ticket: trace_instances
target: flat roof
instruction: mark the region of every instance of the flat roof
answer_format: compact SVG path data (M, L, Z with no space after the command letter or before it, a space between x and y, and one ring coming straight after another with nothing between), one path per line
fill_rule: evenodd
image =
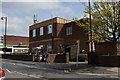
M30 26L29 25L30 29L31 29L38 28L38 24L40 26L46 26L53 23L62 23L63 24L71 22L71 20L63 19L65 18L56 17L51 19L50 19L40 22L34 24ZM35 28L33 28L33 27L34 27Z

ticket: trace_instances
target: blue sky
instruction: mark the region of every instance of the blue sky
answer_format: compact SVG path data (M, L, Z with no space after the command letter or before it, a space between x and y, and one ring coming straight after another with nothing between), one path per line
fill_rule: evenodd
M7 34L13 35L28 36L29 32L29 26L33 24L33 15L36 14L37 14L37 18L38 22L46 20L51 18L51 14L52 16L53 17L59 17L64 18L70 20L72 20L73 17L78 17L79 19L83 17L84 16L84 12L83 12L85 8L83 4L80 3L82 2L53 2L55 1L49 2L28 2L30 1L26 2L9 2L5 1L7 2L2 2L1 10L2 9L0 12L0 16L7 16L8 18L8 30ZM0 27L0 34L3 34L4 21L0 21L1 22Z

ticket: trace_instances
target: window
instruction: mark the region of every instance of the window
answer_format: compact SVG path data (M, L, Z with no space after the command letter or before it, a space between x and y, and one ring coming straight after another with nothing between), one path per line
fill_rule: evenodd
M40 27L40 35L44 35L44 28L42 27Z
M52 25L48 25L48 34L52 33L53 30L53 26Z
M0 43L3 43L3 38L4 37L0 36Z
M44 46L45 45L40 45L40 48L43 48Z
M67 27L66 30L66 35L72 35L72 27Z
M42 55L44 52L44 45L40 45L40 48L41 50L40 51Z
M32 37L35 37L36 35L36 29L33 29L33 33Z
M48 52L52 52L52 45L50 44L47 45L47 50Z

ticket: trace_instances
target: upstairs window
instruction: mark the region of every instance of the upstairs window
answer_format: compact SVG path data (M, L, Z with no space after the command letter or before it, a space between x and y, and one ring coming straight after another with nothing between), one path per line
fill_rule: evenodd
M51 34L53 31L53 26L52 25L48 25L48 34Z
M72 35L72 27L67 27L66 30L66 35Z
M40 27L40 35L44 35L44 28L42 27Z
M33 29L33 33L32 37L35 37L36 35L36 29Z

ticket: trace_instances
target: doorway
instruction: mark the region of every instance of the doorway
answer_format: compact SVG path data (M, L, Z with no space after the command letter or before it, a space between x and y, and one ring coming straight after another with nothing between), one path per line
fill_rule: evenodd
M70 47L66 47L65 49L65 53L68 52L69 54L69 60L71 60L71 48Z

